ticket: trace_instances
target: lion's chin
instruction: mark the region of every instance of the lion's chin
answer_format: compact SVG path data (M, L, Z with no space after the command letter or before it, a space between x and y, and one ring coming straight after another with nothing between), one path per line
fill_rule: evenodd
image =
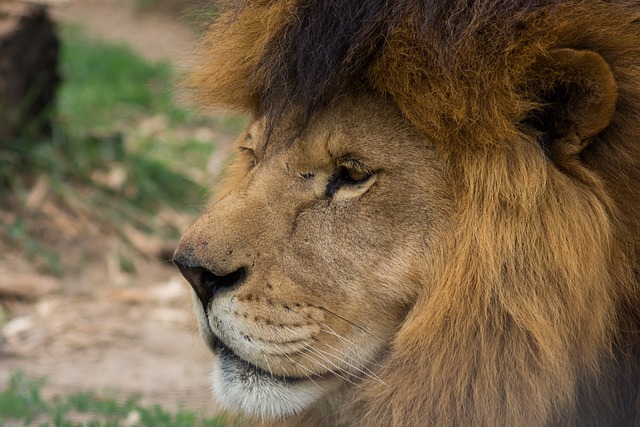
M237 357L232 351L218 351L214 361L212 375L212 389L218 400L222 405L231 410L262 418L284 418L300 413L309 408L317 401L322 398L331 382L328 378L311 379L279 377L273 376L261 369L252 365Z

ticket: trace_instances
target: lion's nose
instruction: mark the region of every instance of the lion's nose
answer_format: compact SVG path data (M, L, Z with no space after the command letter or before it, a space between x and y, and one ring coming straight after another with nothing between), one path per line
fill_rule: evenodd
M215 295L221 291L233 288L243 282L247 273L246 268L242 267L228 274L216 274L202 265L202 263L190 256L178 250L174 255L173 261L183 275L192 287L205 308Z

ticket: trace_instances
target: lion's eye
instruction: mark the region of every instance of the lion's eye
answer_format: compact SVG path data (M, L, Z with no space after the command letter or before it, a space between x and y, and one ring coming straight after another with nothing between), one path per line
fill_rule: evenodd
M346 166L342 166L339 171L338 179L344 183L349 183L353 184L365 181L371 176L368 172L363 171L352 168Z
M239 149L241 154L247 158L248 168L250 171L257 163L257 157L254 150L250 148L242 146Z
M366 183L372 176L372 174L360 166L356 167L350 164L343 164L332 178L329 183L326 190L326 195L331 198L340 188L347 187L357 188L361 184Z

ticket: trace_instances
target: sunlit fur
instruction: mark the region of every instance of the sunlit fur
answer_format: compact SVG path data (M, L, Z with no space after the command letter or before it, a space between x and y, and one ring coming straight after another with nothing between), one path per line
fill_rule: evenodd
M331 386L331 393L282 422L292 425L457 426L640 425L640 311L638 278L640 247L640 6L637 2L565 1L331 1L245 1L226 12L205 36L200 49L203 61L191 80L205 103L222 105L252 114L262 124L257 135L273 144L266 158L291 161L305 143L311 148L343 129L354 129L356 116L362 133L371 139L370 154L385 157L402 178L384 200L348 221L359 239L343 240L337 235L330 259L366 273L360 259L377 256L387 275L377 283L367 277L346 286L350 295L364 294L371 298L349 305L334 297L335 287L307 289L285 280L268 295L284 301L310 301L360 325L374 324L377 331L357 342L376 357L360 364L373 374ZM289 230L290 202L242 211L240 200L260 191L276 195L293 188L270 162L247 181L248 160L240 155L207 213L187 233L180 246L215 261L218 253L201 245L206 240L230 245L238 235L230 231L211 234L217 219L251 230L258 221ZM440 187L419 187L432 199L398 198L406 183L422 173L441 180ZM389 252L375 241L391 236L406 240L407 253ZM274 271L293 272L296 267L287 256L269 258ZM382 215L402 211L414 214L414 224L386 222ZM321 219L309 228L308 238L322 240L329 231ZM575 71L565 52L593 52ZM404 129L389 140L390 152L377 137L385 129ZM367 238L369 252L356 252L340 245L355 245ZM256 240L262 254L282 241ZM414 131L435 154L416 148ZM253 301L256 312L273 313L272 309ZM316 263L331 275L336 265ZM328 339L329 334L307 332L315 338ZM414 246L408 236L430 243ZM330 317L311 312L320 323ZM389 300L392 309L375 311ZM366 143L353 147L366 155ZM239 244L248 255L257 249ZM423 216L431 221L419 230ZM344 113L362 108L366 113ZM344 334L358 328L345 326Z

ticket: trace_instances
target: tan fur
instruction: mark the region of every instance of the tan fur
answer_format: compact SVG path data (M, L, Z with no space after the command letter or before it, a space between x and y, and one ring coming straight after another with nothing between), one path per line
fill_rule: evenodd
M640 240L640 27L638 9L584 1L542 10L523 17L525 33L493 31L455 46L455 54L446 59L438 42L420 38L416 14L407 14L367 73L369 88L348 94L316 113L300 133L297 114L289 113L266 144L264 121L261 117L237 143L243 147L211 207L185 234L177 253L222 276L244 266L250 270L245 282L223 292L199 313L204 339L211 341L211 327L240 357L279 376L311 376L326 393L313 404L283 422L294 426L459 426L640 425L640 310L638 282ZM256 2L239 12L239 23L215 28L204 45L223 35L225 40L206 52L218 63L207 63L192 82L228 106L259 114L260 90L241 86L261 81L252 72L251 63L291 14L292 2ZM363 160L374 182L342 187L329 198L325 190L346 155ZM266 353L237 337L251 332L254 341L289 342L294 338L310 342L282 357L271 346Z

